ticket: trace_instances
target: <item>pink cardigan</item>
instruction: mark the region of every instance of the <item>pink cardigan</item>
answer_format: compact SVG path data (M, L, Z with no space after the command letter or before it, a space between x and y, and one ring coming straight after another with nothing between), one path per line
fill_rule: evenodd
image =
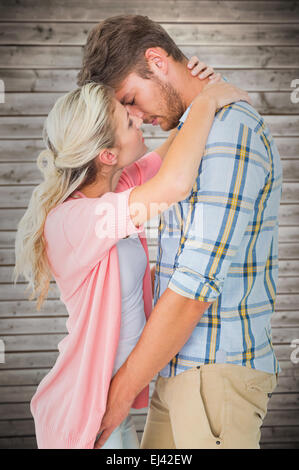
M98 198L87 198L77 190L73 195L79 194L83 197L75 199L71 197L51 210L46 219L44 233L47 245L47 254L53 276L61 293L61 300L65 303L69 316L66 322L68 333L58 345L59 355L52 369L41 381L29 405L34 419L38 448L92 448L105 411L108 392L119 338L121 314L121 293L117 246L117 241L133 233L138 233L146 254L148 262L143 281L143 295L145 312L147 320L152 310L152 291L148 251L143 225L136 229L130 217L128 206L129 195L134 186L141 184L155 175L161 166L162 160L157 153L151 152L123 170L115 192L109 192ZM148 407L149 385L142 390L133 403L132 408Z

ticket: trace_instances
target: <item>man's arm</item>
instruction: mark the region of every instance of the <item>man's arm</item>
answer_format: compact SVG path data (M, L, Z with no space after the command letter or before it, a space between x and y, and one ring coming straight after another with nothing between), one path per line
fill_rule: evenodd
M110 385L106 410L100 429L103 433L94 448L101 447L113 431L126 417L136 396L170 360L174 357L187 341L205 311L212 303L190 299L182 296L167 288L159 299L149 318L137 344L125 362L113 378Z

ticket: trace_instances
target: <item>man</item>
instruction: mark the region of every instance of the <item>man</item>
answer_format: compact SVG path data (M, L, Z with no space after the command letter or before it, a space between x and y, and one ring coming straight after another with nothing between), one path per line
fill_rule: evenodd
M266 414L268 400L276 385L279 366L272 347L270 317L274 310L277 275L278 231L278 213L281 191L282 173L279 154L271 135L262 118L250 104L239 102L223 108L217 112L193 189L186 200L174 205L160 217L155 286L154 308L137 345L111 382L106 412L100 428L103 432L97 446L102 446L113 430L126 417L135 396L158 374L140 448L259 448L260 427ZM91 30L85 49L82 69L78 77L79 86L90 80L103 82L115 88L117 98L146 123L157 125L166 131L183 124L193 100L207 82L194 80L186 70L187 59L160 25L144 16L110 17Z

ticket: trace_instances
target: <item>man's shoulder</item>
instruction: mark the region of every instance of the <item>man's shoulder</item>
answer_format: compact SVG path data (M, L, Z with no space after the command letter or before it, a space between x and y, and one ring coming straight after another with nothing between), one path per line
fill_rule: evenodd
M232 126L237 126L239 128L242 124L242 126L246 126L256 132L259 132L260 128L264 128L265 124L263 118L258 112L252 105L245 101L238 101L225 106L216 113L214 122L219 124L220 127L232 133L233 131ZM224 81L229 83L229 81L224 75L222 78Z
M264 119L250 104L244 101L239 101L228 105L222 108L216 113L213 128L217 133L217 130L228 133L227 135L233 136L240 127L241 126L245 126L251 129L252 131L257 132L262 128L265 127Z

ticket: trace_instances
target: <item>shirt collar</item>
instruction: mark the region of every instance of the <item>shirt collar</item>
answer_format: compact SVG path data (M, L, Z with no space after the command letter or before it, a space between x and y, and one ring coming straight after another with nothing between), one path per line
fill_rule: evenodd
M177 128L180 129L185 121L190 110L193 102L192 102L185 111L179 120L179 124Z

